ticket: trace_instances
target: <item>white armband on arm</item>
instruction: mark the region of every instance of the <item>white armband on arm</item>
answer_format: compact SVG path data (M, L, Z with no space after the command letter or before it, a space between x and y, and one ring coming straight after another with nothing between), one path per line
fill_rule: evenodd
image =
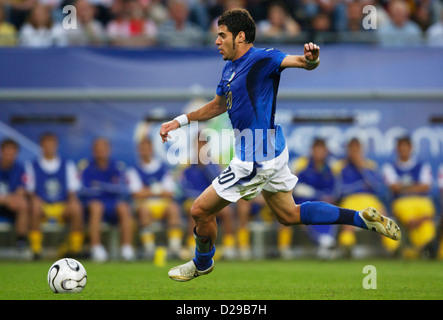
M305 56L305 61L309 63L310 64L318 64L320 61L320 57L319 57L315 60L311 60L313 61L306 59L306 58Z
M183 114L179 116L173 119L176 120L179 122L180 127L184 126L189 124L189 121L187 116L185 115L187 114Z

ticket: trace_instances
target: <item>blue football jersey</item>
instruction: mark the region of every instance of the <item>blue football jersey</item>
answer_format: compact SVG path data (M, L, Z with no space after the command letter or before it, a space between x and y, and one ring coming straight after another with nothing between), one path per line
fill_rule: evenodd
M421 181L422 171L425 167L425 163L418 161L411 164L413 165L407 166L403 166L398 163L397 162L393 164L393 167L398 177L399 181L402 185L407 186L418 183L422 183L424 181Z
M88 201L94 199L105 202L108 200L116 200L126 195L127 191L126 182L123 170L116 161L112 160L109 161L107 168L103 169L98 166L94 159L92 159L89 164L84 170L82 174L82 180L84 189L82 193L85 201Z
M0 195L7 195L14 192L19 188L22 187L24 188L25 172L23 165L16 160L13 165L9 168L5 169L0 168Z
M397 183L405 187L420 183L423 184L432 185L432 171L431 167L429 163L423 162L413 158L406 162L400 162L398 161L391 164L387 164L384 168L385 178L388 184ZM421 195L428 194L428 192L423 193L407 193L396 194L395 197L398 197L414 195Z
M378 172L375 166L369 165L363 168L358 168L348 161L342 169L340 174L340 178L342 195L345 196L352 194L359 193L367 193L376 194L381 193L384 187L383 180L381 176Z
M276 100L281 72L280 66L283 60L288 55L278 50L270 48L266 49L258 49L253 47L236 61L228 61L223 70L221 80L216 90L217 95L225 97L227 102L227 111L234 131L236 156L243 161L252 161L256 162L270 160L278 156L284 149L286 145L281 126L275 124Z
M334 191L335 187L335 178L329 165L325 164L320 170L316 168L312 157L307 164L306 168L296 173L300 184L306 184L310 186L315 189L316 193L311 197L296 197L296 201L300 203L308 201L320 201L322 196L333 196Z
M144 186L150 186L153 184L158 183L162 183L163 179L169 174L169 168L163 163L162 163L154 170L149 171L143 169L142 165L139 164L135 166L135 169L139 176Z
M197 198L212 182L221 172L220 166L210 163L206 165L190 164L182 173L180 182L182 191L182 195L184 199L193 198Z
M47 172L42 168L38 159L37 159L32 162L35 178L35 194L41 198L44 202L51 203L62 202L66 201L68 196L66 167L68 162L64 159L61 159L60 165L56 171L52 172Z

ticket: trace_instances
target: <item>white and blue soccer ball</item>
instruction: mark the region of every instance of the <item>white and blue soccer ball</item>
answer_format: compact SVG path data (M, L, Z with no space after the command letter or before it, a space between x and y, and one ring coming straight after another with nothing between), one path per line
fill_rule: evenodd
M78 261L74 259L70 258L64 258L55 262L49 269L47 278L50 289L55 293L80 293L84 288L87 282L87 274L85 269L83 265Z

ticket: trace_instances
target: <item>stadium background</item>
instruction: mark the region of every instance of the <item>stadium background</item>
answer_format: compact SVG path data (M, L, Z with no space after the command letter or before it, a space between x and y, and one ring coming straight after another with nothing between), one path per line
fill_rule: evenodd
M73 46L26 47L18 41L14 47L0 48L0 138L11 137L21 145L19 160L24 161L30 160L39 155L38 136L45 131L54 131L60 138L60 154L76 161L90 157L92 139L103 135L111 140L114 158L130 165L136 161L135 142L138 135L148 134L155 138L156 152L164 158L168 145L162 145L157 135L161 121L175 116L212 98L224 63L210 41L200 41L190 48L173 48L165 44L140 46L132 48L110 44ZM313 36L321 46L321 66L314 72L299 70L284 71L281 80L277 121L282 124L292 158L307 154L312 138L319 135L325 138L333 155L338 158L344 156L345 142L352 136L358 135L367 145L367 156L381 164L394 158L395 139L406 132L412 135L418 157L431 163L434 177L432 193L437 208L441 206L436 180L438 167L443 161L443 78L440 71L443 67L443 49L427 45L425 35L422 42L393 47L381 46L373 36L367 41L336 41L336 30L332 27ZM303 41L313 29L302 25L304 31L294 38L286 37L277 42L262 38L255 46L273 47L292 54L301 54ZM372 2L382 7L389 2ZM263 11L257 10L257 16L265 17ZM266 5L271 1L262 1L259 7ZM204 38L212 39L210 34L203 34Z

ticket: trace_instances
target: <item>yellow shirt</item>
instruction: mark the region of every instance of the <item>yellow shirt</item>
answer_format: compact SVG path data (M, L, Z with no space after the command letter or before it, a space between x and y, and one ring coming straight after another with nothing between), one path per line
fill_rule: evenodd
M4 22L0 24L0 46L15 46L17 42L16 35L16 31L15 27L11 24L6 22Z

